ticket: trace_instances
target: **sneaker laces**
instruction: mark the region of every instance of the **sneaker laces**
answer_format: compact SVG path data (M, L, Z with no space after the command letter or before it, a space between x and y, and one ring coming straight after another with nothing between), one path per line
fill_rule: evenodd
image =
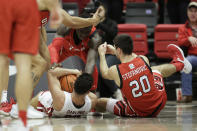
M183 62L180 58L177 58L177 62L178 61L184 64L184 60Z

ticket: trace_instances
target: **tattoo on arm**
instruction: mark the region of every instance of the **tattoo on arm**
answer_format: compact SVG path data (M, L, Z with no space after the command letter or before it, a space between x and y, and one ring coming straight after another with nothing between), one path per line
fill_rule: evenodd
M39 77L35 74L32 72L32 76L33 80L34 83L38 81L39 79Z

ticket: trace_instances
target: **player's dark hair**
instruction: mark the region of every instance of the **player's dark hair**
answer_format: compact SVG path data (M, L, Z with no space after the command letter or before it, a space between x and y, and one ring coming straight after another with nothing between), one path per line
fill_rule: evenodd
M131 35L125 34L120 34L116 36L113 41L116 48L120 48L123 52L125 55L130 55L132 53L133 49L133 41L131 37L129 36Z
M74 89L76 93L80 95L84 94L88 92L92 86L93 82L93 78L90 74L86 73L84 73L80 75L76 80L74 85Z

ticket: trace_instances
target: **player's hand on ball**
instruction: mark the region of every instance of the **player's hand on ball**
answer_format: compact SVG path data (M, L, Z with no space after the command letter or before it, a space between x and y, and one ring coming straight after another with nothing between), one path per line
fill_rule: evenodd
M75 70L77 77L81 75L82 73L83 72L77 69L75 69Z

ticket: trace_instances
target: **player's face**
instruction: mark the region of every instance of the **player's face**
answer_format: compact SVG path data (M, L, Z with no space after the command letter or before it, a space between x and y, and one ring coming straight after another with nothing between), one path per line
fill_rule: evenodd
M187 12L188 18L190 22L197 22L197 8L193 7L189 8L188 8Z
M76 30L78 38L81 40L82 40L89 36L90 32L91 32L91 28L89 27L84 28L78 29Z

